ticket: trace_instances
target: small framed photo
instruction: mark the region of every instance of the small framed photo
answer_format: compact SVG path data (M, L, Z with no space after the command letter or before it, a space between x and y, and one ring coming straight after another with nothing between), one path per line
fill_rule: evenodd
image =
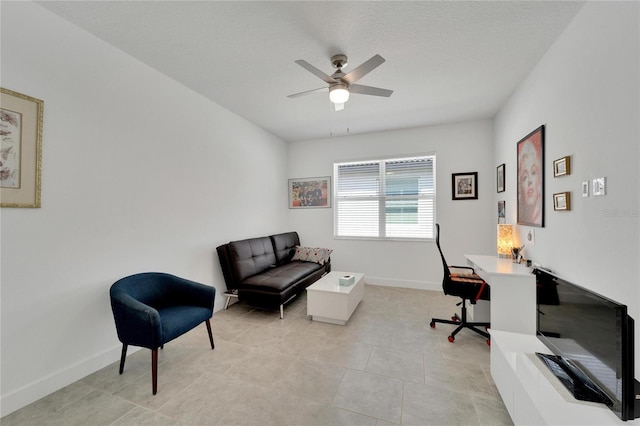
M505 165L504 163L497 167L497 191L498 193L506 191L505 190Z
M467 173L456 173L452 174L452 199L457 200L478 199L478 172L469 172Z
M331 207L331 179L329 175L328 177L300 178L288 179L289 195L289 209L310 208L327 208Z
M497 214L498 212L498 223L502 223L506 216L506 211L505 202L504 200L502 201L498 201Z
M563 211L567 211L571 210L570 196L570 192L562 192L553 194L554 210L558 211L562 210Z
M554 177L557 177L565 175L571 175L570 164L570 156L566 156L559 159L555 160L553 164L554 168Z
M582 184L582 197L589 197L589 181L583 181Z

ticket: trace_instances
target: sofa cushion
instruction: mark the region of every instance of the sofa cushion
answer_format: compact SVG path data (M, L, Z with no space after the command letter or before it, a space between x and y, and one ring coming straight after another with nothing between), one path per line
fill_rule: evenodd
M281 266L264 271L261 273L248 277L241 282L241 288L244 290L256 290L266 292L271 292L278 293L317 270L321 269L324 267L315 263L307 262L293 261Z
M299 237L297 232L288 232L286 233L278 234L270 236L272 242L274 247L274 251L276 258L276 264L281 265L290 261L294 253L294 248L300 244Z
M276 264L276 258L274 252L272 243L270 237L262 237L236 241L229 242L229 252L234 275L237 281L241 281L248 277L258 274L272 267Z

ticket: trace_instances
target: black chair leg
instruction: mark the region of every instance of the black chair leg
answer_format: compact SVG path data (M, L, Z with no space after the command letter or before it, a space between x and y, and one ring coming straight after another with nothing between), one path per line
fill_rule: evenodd
M207 329L211 347L212 351L215 348L214 343L213 337L212 335L212 331L209 318L205 321Z
M123 344L119 369L119 374L122 374L124 369L125 362L128 345L127 344Z
M152 349L152 391L153 395L156 395L157 391L157 380L158 358L158 348L154 348L156 349Z
M454 314L451 320L432 318L430 325L431 328L435 328L435 323L441 323L454 325L458 326L451 334L448 338L449 342L454 342L456 334L460 332L462 329L466 328L479 334L490 340L490 334L475 327L489 327L491 323L485 322L467 322L467 314L466 301L464 298L462 302L461 316ZM488 339L486 343L491 344Z

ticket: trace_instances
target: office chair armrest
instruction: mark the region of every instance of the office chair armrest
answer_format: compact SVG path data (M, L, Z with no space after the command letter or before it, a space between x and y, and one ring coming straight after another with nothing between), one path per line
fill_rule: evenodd
M461 266L449 265L448 267L450 271L450 273L455 273L457 272L453 270L456 269L461 269L466 271L464 272L459 272L459 274L468 275L475 274L475 272L474 268L466 266ZM472 271L470 272L465 272L467 271Z

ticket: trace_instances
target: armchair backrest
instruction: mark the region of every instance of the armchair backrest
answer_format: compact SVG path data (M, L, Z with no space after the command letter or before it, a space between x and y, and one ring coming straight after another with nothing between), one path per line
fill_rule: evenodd
M177 277L164 273L150 272L148 273L141 273L123 278L115 283L111 289L111 296L116 299L127 296L132 298L139 302L157 309L179 303L173 296L177 296L173 290L176 286L172 284Z

